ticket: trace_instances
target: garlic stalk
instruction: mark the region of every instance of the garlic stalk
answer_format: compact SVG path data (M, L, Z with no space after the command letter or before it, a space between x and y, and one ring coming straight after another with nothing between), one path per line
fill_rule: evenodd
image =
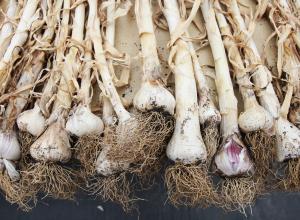
M50 70L50 76L45 86L41 96L35 103L33 109L26 110L19 114L17 120L17 124L19 129L24 132L37 137L45 130L47 124L46 120L50 115L48 110L55 93L57 84L61 77L59 69L64 57L64 53L65 49L64 45L67 39L69 31L70 3L69 1L64 1L61 25L56 36L54 44L56 47L56 56L53 65L52 70ZM52 31L51 29L47 29L45 33L46 36L50 36ZM57 15L56 16L57 20L59 17L59 11L56 11ZM61 1L57 1L57 7Z
M162 82L162 76L160 62L158 57L157 50L156 42L152 20L151 4L149 0L136 0L135 3L135 11L142 51L143 63L143 73L144 73L141 87L135 96L133 101L136 108L141 111L146 111L160 109L167 112L172 115L174 114L175 100L173 96L164 86Z
M199 161L205 161L207 156L206 148L201 136L198 112L197 93L196 85L194 75L192 59L190 55L188 43L180 39L179 38L170 53L176 53L174 57L174 66L173 64L173 60L168 60L175 75L175 80L176 88L175 86L176 108L176 123L174 132L167 148L167 156L175 162L179 161L185 164L190 164ZM176 0L172 0L170 1L164 1L164 7L163 12L166 18L169 28L170 35L172 35L181 19L178 7Z
M96 170L101 174L107 176L126 169L127 165L122 168L115 169L113 164L122 162L125 163L136 164L138 171L141 167L135 163L145 165L151 161L156 161L157 155L152 155L162 150L162 143L170 131L169 127L164 124L162 117L159 117L156 113L150 114L130 114L123 105L112 80L107 61L103 50L101 33L100 32L100 20L97 14L97 1L93 0L89 0L89 4L90 8L87 29L93 43L93 47L95 52L95 57L96 65L101 77L105 91L110 100L115 112L118 117L118 124L115 129L115 133L110 139L110 143L106 143L105 147L110 148L101 152L96 163ZM147 158L147 163L141 162ZM161 126L163 128L157 127L154 126Z
M95 52L95 58L97 67L102 79L105 89L109 96L112 105L118 117L120 123L124 123L131 118L130 114L124 107L113 83L111 75L110 75L102 44L102 39L100 31L100 20L97 14L97 0L88 0L89 7L89 11L87 29L87 33L89 34L93 44L93 48ZM119 171L119 169L115 170L114 167L115 162L110 160L109 159L106 151L109 151L110 146L106 146L107 150L101 152L97 160L96 164L96 168L97 172L105 176L110 175L114 173ZM125 167L122 167L121 170L125 169Z
M81 87L78 92L79 102L78 106L76 106L68 120L66 124L66 130L72 134L80 137L86 135L99 135L103 132L104 126L101 118L91 112L90 106L91 100L91 96L90 91L92 86L91 81L91 67L92 53L91 55L92 46L90 40L86 38L85 66L84 64L83 70L80 76L81 78ZM87 139L85 140L85 141L88 146Z
M287 120L287 118L280 113L280 106L279 101L276 95L271 82L271 74L269 70L263 64L259 53L254 41L253 42L252 36L249 35L244 21L240 13L238 5L235 0L229 1L226 0L228 7L233 19L236 30L240 32L242 37L243 43L247 44L248 50L245 50L245 58L250 61L251 64L256 65L256 67L253 71L253 78L255 86L259 88L258 95L260 103L275 119L275 133L277 141L277 160L280 162L292 158L296 158L300 156L300 130Z
M165 180L168 190L168 194L170 201L174 204L192 205L205 203L206 205L214 201L215 197L215 192L211 181L208 176L206 164L207 156L207 150L202 138L200 129L199 112L196 83L195 79L194 60L190 44L179 37L171 47L169 61L169 65L175 76L175 95L176 99L175 128L171 139L167 147L166 153L169 159L177 163L167 168L165 174ZM176 0L165 0L162 9L168 25L171 39L178 34L177 29L181 22L179 7ZM196 1L194 6L199 7L199 1Z
M219 111L215 105L206 79L199 62L194 48L192 42L189 42L190 50L191 55L193 60L195 76L198 93L199 112L199 116L201 127L203 134L203 139L206 146L208 155L208 159L211 160L215 154L217 150L218 146L219 127L221 120L221 115Z
M220 148L215 157L215 163L218 170L225 176L232 176L248 174L253 168L253 164L249 156L247 149L241 140L238 125L238 116L237 101L234 93L229 71L226 54L219 29L217 23L214 10L213 5L209 0L204 0L201 6L202 14L204 18L208 38L214 59L216 72L216 84L218 95L220 111L222 116L221 128L222 142Z
M4 93L9 82L11 77L11 68L16 58L17 57L21 47L23 46L26 41L28 37L28 33L30 29L30 27L35 18L34 14L35 15L38 5L41 2L38 0L27 1L24 10L17 27L14 35L11 40L9 45L0 61L0 94Z
M6 20L3 21L3 26L1 27L0 36L0 46L1 44L0 53L0 58L1 60L6 50L9 45L11 38L13 34L14 29L13 25L10 21ZM17 4L16 0L10 0L8 6L7 10L6 15L9 19L11 19L16 15L17 11Z
M106 39L109 44L113 46L114 46L115 42L115 19L114 17L115 13L115 9L116 5L115 0L108 0L109 4L107 7L107 18L106 35ZM103 97L103 120L106 126L107 125L113 125L114 121L113 110L113 108L108 97ZM109 64L113 69L112 64L112 60L108 60Z
M263 130L267 132L273 127L273 119L269 113L261 106L259 105L252 87L252 83L249 75L246 71L241 55L234 39L229 26L224 15L220 11L216 11L216 16L220 30L223 36L223 41L230 61L233 67L235 76L239 87L240 93L242 96L244 104L244 110L239 116L238 122L241 129L245 133ZM216 2L215 5L218 10L222 10L218 2Z

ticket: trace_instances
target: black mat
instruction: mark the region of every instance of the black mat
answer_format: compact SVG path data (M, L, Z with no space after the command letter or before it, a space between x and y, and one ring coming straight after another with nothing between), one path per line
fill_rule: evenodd
M16 209L17 207L6 202L2 195L0 199L0 220L56 220L87 220L91 219L104 220L129 220L133 219L150 220L194 220L198 219L221 220L228 219L232 220L239 219L246 219L246 217L237 212L225 213L221 209L213 208L204 209L196 208L174 208L166 203L166 194L162 184L157 184L150 190L139 194L147 200L138 202L139 208L139 213L135 212L128 214L124 213L118 204L106 203L94 199L85 195L79 196L76 202L63 201L48 199L43 200L29 213L25 213ZM247 209L247 219L264 220L284 220L291 219L295 220L300 219L300 193L276 193L257 200L251 211Z

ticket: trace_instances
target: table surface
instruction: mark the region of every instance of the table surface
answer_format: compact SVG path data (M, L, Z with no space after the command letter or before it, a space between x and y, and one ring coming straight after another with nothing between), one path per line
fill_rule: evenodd
M79 195L76 202L47 199L41 200L35 208L31 212L27 213L17 210L16 205L11 205L4 200L2 195L0 199L0 219L3 220L41 220L39 219L48 220L63 220L70 219L74 220L101 219L117 220L124 219L129 220L133 219L152 220L164 220L168 219L173 220L216 219L228 219L232 220L237 219L246 219L246 217L238 212L226 213L220 209L216 208L200 209L202 208L177 208L173 207L166 202L166 193L162 182L153 186L150 190L138 193L138 196L145 199L138 202L139 209L139 213L135 212L127 214L123 212L121 207L116 204L101 201L86 195ZM277 220L298 219L300 212L299 206L300 202L300 193L273 193L257 200L251 211L247 209L247 219L263 220L268 219ZM104 210L98 209L100 205Z

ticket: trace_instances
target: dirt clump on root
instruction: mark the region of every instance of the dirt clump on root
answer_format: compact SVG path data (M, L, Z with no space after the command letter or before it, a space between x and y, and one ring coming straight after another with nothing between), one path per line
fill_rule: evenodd
M75 156L80 162L82 170L80 171L81 175L85 178L96 174L95 164L98 156L100 153L103 147L103 138L100 134L96 134L94 135L87 135L79 138L75 146Z
M91 179L87 189L89 193L98 197L99 197L105 201L111 201L120 204L125 212L128 212L135 209L135 199L133 194L133 190L132 181L128 176L126 172L121 173L108 176L95 176Z
M220 206L222 208L226 211L239 211L244 214L246 213L246 209L251 207L254 202L256 197L261 194L262 181L259 179L254 180L252 176L250 177L234 177L230 178L226 177L220 184L220 197L221 201Z
M27 166L27 169L22 172L22 178L32 185L34 185L38 190L38 191L43 193L47 196L57 199L63 199L74 200L75 195L77 187L77 180L78 176L74 170L67 168L55 163L43 162L37 162Z
M17 204L21 210L26 211L30 211L35 205L37 201L36 199L37 189L24 179L22 178L18 181L11 181L9 177L6 173L2 173L1 175L0 173L0 188L5 196L6 200L12 204Z
M107 156L113 161L122 161L132 165L130 171L136 174L138 173L147 175L148 168L156 165L164 151L169 139L170 138L174 128L174 120L172 116L168 116L156 111L152 111L144 113L138 113L126 122L111 129L104 135L104 143L112 146Z
M171 203L176 206L182 206L180 205L189 206L200 206L205 208L211 205L218 203L217 191L214 186L211 178L208 173L208 168L203 164L199 164L185 165L180 163L176 163L176 164L168 167L165 172L165 183L167 188L168 194L168 198Z

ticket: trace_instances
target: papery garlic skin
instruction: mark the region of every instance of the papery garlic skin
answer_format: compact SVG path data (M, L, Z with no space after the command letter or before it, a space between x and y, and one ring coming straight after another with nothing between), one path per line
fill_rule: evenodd
M9 131L7 132L1 132L0 135L0 158L3 158L9 160L19 160L21 155L21 151L19 143L17 137L16 133L13 131Z
M252 161L251 161L246 148L235 141L235 138L231 137L226 140L225 144L222 145L220 150L217 153L215 159L215 163L218 170L224 175L229 177L232 176L236 176L253 172L253 165Z
M160 109L169 113L172 115L174 114L175 104L175 99L171 93L160 83L157 81L153 81L149 80L142 83L141 87L135 96L133 101L135 108L136 108L141 111L147 111L151 110Z
M38 161L51 162L66 162L70 160L71 156L71 146L69 142L69 136L67 132L64 127L64 120L58 118L58 121L52 123L40 137L31 145L30 149L30 153L33 158Z
M262 107L258 105L254 106L246 109L247 110L243 112L239 115L238 122L239 126L242 130L242 131L246 133L261 130L263 130L267 132L272 130L274 120L270 113L269 113Z
M129 167L129 163L123 162L118 161L118 162L110 160L108 157L108 153L110 149L110 146L105 146L99 155L96 162L96 169L97 173L102 175L105 176L109 176L118 172L120 172L128 169Z
M46 120L38 104L36 103L35 102L34 108L23 112L18 116L17 121L18 128L22 131L28 132L29 133L36 137L38 136L45 130L46 126Z
M0 133L0 171L6 170L9 176L12 181L16 181L19 180L20 176L18 172L17 172L15 168L15 164L11 161L16 161L20 159L21 155L21 151L19 143L17 139L17 134L13 131L5 131Z
M300 129L299 129L287 120L281 117L276 121L276 129L277 149L277 159L280 163L281 162L287 159L300 157Z
M101 118L92 113L90 109L86 106L82 105L79 105L75 110L73 113L69 118L66 124L66 130L76 136L79 137L90 134L100 134L103 132L104 126L103 122L102 122Z

